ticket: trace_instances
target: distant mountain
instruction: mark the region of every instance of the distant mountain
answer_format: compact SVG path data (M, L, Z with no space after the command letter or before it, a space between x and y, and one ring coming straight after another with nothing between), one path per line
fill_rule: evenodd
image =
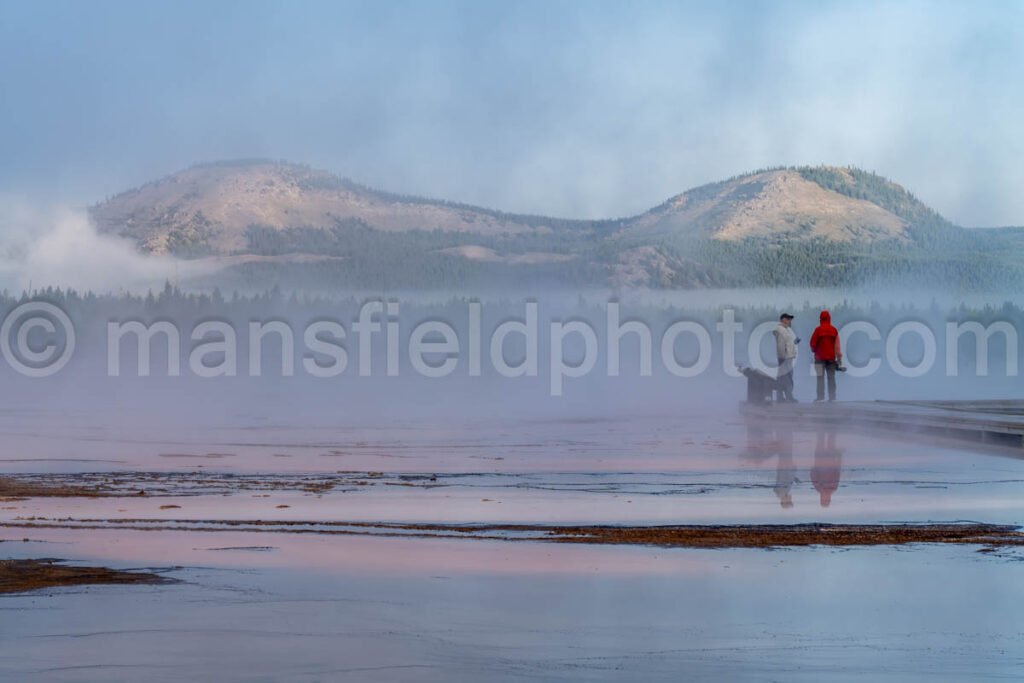
M246 232L252 227L281 231L292 229L332 229L340 226L359 225L387 232L431 231L495 235L591 227L590 223L511 214L441 201L397 195L374 190L322 171L295 164L258 160L242 160L198 165L120 194L92 208L91 215L100 230L135 239L141 250L156 253L183 253L187 255L238 254L254 251Z
M289 163L259 160L202 164L120 194L90 209L98 229L134 240L141 251L213 259L235 283L253 286L292 283L318 287L443 286L556 283L634 287L699 287L768 284L810 285L912 279L977 286L993 278L1017 278L1020 237L1015 231L971 231L952 225L900 186L877 175L851 168L811 167L767 169L689 190L638 216L604 221L571 220L505 213L477 207L377 191L325 172ZM988 272L982 272L975 255L984 259L995 253L999 256Z
M733 241L752 239L821 239L845 242L869 242L881 240L909 240L907 220L866 199L856 198L825 187L795 170L782 169L761 172L701 187L681 194L629 222L623 234L644 235L703 234L714 239ZM848 170L836 170L854 187L857 183Z

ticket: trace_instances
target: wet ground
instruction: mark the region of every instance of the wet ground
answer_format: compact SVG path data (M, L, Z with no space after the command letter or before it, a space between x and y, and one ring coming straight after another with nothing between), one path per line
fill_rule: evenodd
M187 429L142 421L116 427L85 415L4 414L0 423L0 558L64 558L70 564L153 571L182 583L152 586L75 586L4 596L0 602L0 680L127 680L357 680L819 680L825 675L864 680L975 680L1012 678L1024 664L1024 587L1020 548L986 542L889 544L868 547L680 548L644 537L619 545L635 528L743 526L747 539L776 525L809 535L834 525L983 524L1018 526L1024 517L1024 463L1018 450L863 431L791 431L723 411L699 415L386 425L283 424L261 415L231 415L228 426L194 423ZM580 526L615 528L606 543L551 543L546 532Z

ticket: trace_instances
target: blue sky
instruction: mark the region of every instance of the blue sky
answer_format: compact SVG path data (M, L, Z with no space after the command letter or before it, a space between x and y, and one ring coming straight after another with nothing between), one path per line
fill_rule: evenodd
M687 188L760 167L787 164L853 164L891 177L954 220L967 225L1024 225L1024 2L908 3L731 2L727 3L591 2L15 2L0 0L0 195L83 205L200 161L249 157L279 158L318 166L382 189L457 200L506 210L578 217L603 217L636 214Z

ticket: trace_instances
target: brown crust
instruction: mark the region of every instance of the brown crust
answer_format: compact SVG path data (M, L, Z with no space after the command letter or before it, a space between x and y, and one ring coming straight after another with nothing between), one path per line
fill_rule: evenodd
M173 580L150 572L132 571L123 571L102 567L74 566L61 564L62 560L46 559L9 559L0 561L0 594L17 593L58 587L103 584L156 584L173 582Z
M143 531L246 532L445 538L594 544L637 545L688 548L769 548L819 546L867 546L927 543L980 545L990 549L1024 545L1024 533L1014 526L973 523L921 524L837 524L751 525L629 526L564 526L517 524L451 524L315 521L162 519L107 519L55 520L32 517L0 524L12 528L118 529Z

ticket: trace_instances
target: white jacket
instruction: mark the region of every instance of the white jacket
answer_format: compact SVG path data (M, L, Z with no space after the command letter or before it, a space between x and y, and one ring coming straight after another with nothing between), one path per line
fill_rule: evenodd
M796 359L797 353L795 338L795 334L791 327L786 327L780 323L773 331L776 341L778 359Z

